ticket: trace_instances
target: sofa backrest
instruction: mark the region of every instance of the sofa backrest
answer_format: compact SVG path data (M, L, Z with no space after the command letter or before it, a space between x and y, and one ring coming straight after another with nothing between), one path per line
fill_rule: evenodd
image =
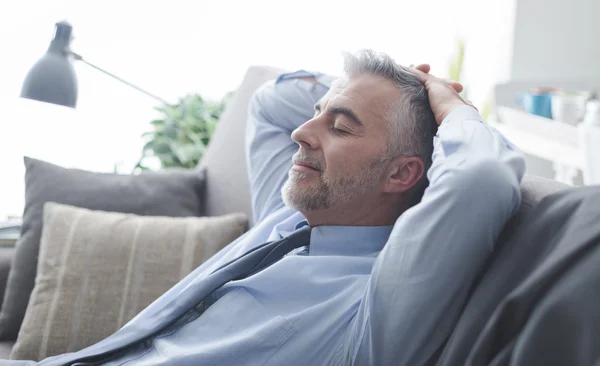
M252 219L250 191L245 155L245 128L249 101L254 91L263 84L269 80L277 78L284 70L271 67L253 66L248 69L242 82L224 111L201 163L200 168L206 171L205 215L214 216L237 212L244 212Z
M521 183L521 194L522 196L520 208L518 212L507 224L504 228L496 245L496 248L503 246L507 238L511 238L513 230L519 225L522 216L530 210L536 205L545 197L553 193L566 189L572 188L572 187L563 183L553 180L537 176L529 175L525 175Z
M213 216L236 212L243 212L252 218L250 194L245 155L245 127L249 100L256 89L268 80L277 78L284 70L265 66L254 66L249 68L240 86L224 112L200 166L206 169L207 183L205 198L205 215ZM522 183L522 201L521 210L525 211L536 205L541 199L547 195L570 186L552 180L533 176L525 176ZM513 225L508 225L506 230L510 230Z

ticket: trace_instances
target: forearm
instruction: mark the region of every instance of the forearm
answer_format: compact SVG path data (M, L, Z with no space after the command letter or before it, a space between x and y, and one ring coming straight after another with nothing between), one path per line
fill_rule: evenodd
M502 228L519 206L520 198L519 184L525 168L521 156L496 132L480 121L474 110L459 110L450 114L441 125L436 139L432 166L428 173L430 184L421 203L407 211L397 220L390 238L375 264L367 290L348 336L349 351L346 355L357 365L420 365L426 362L448 336L461 310L472 282L487 259Z
M525 169L523 157L516 147L507 140L498 132L484 122L478 112L472 107L463 106L453 110L441 124L434 142L433 163L427 174L431 185L446 172L453 171L459 171L482 161L489 161L493 164L497 163L510 170L509 183L512 183L512 178L517 177L520 182Z

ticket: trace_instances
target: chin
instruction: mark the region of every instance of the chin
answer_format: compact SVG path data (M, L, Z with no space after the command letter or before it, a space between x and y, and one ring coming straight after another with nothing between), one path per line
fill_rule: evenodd
M282 197L285 205L303 213L327 208L331 206L331 202L328 198L329 195L327 191L323 191L319 185L314 183L309 185L308 182L304 182L288 181L282 189Z
M293 183L285 185L282 191L283 197L288 199L290 201L296 201L297 198L305 196L310 189L306 187L306 183L293 182Z
M285 205L297 209L302 206L303 198L310 189L305 186L306 185L296 181L287 181L281 191L282 197Z
M298 171L291 169L288 175L288 181L299 182L304 181L311 180L311 178L317 178L318 176L319 175L303 172Z

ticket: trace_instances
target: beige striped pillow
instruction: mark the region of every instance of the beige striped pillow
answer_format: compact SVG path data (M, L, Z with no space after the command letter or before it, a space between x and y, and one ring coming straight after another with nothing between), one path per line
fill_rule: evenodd
M80 350L112 334L163 293L198 266L243 233L247 225L247 217L243 214L233 214L217 217L195 217L181 218L142 216L110 212L96 211L54 203L46 203L44 207L44 220L37 274L35 285L17 341L10 355L11 359L40 360L53 355Z

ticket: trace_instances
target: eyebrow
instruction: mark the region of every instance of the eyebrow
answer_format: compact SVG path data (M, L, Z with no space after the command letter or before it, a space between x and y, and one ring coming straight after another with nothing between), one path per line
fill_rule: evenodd
M330 113L343 115L347 117L354 123L359 126L363 127L364 125L362 122L350 108L339 106L334 106L330 108ZM319 112L321 111L321 106L320 102L316 104L315 105L315 110Z

